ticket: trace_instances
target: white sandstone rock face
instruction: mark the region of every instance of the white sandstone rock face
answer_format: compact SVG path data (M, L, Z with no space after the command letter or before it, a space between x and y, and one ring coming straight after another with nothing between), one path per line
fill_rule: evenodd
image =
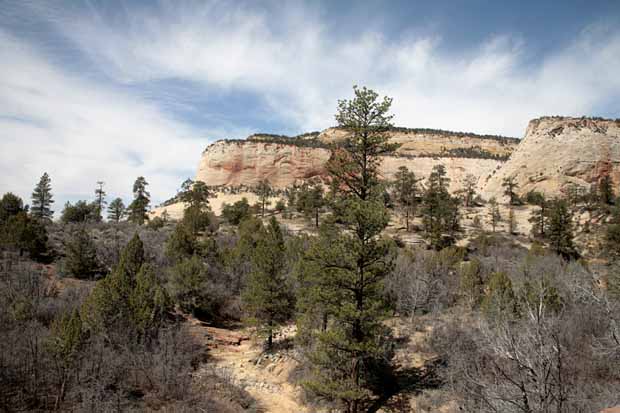
M233 186L244 185L250 188L265 178L273 187L281 189L314 177L326 176L325 165L330 156L330 151L324 148L265 142L260 137L244 141L219 141L211 145L203 152L196 178L212 186ZM390 131L390 142L401 144L396 156L383 157L381 172L385 178L391 178L400 166L405 166L416 173L420 178L426 178L434 165L443 164L451 180L451 188L455 190L460 189L466 175L471 173L479 178L479 187L483 186L489 178L505 161L498 159L469 158L449 152L472 149L483 151L491 156L506 157L516 148L518 141L514 139L501 139L485 138L469 134L452 134L433 131ZM331 128L322 132L316 139L324 143L330 143L343 138L347 132L336 128Z
M587 188L599 181L602 176L609 174L616 186L620 183L620 121L596 119L564 117L542 117L529 122L525 135L520 145L498 172L490 178L483 190L483 197L497 196L499 200L503 191L501 185L504 178L514 176L519 186L518 192L522 195L532 190L542 191L549 196L558 196L564 193L568 185L574 184Z

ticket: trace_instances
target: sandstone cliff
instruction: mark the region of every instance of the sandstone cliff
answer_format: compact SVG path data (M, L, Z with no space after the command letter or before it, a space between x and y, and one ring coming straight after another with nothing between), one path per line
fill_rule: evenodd
M543 117L530 121L523 139L517 149L497 173L490 178L483 191L483 196L500 196L502 192L502 179L513 175L520 187L518 193L524 194L531 190L541 191L550 196L560 196L569 184L574 184L588 188L605 174L610 174L615 184L620 183L620 120L613 120L563 117Z
M254 135L243 141L219 141L209 146L202 155L196 178L212 186L255 186L261 179L267 179L275 188L284 188L298 182L325 174L324 166L330 155L327 145L345 137L347 132L336 128L330 128L320 133L312 133L293 138L289 138L273 135ZM459 189L466 175L471 174L480 177L479 186L485 185L486 181L504 162L517 146L518 140L509 138L432 130L397 128L389 133L390 141L401 145L394 156L384 157L382 164L382 173L385 178L391 178L400 166L406 166L420 177L426 178L435 164L443 164L447 170L453 190Z

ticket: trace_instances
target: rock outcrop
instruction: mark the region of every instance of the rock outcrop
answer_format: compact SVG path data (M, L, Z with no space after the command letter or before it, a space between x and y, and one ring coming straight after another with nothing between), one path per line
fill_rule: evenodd
M245 140L219 141L209 146L203 153L195 179L206 182L209 186L254 186L263 178L276 188L284 188L307 179L325 176L325 164L331 155L327 145L346 137L346 130L330 128L320 133L307 134L296 138L289 138L272 135L254 135ZM517 146L518 139L432 130L397 128L389 133L390 141L401 145L394 156L384 157L381 171L385 178L391 178L400 166L406 166L420 177L426 178L434 165L443 164L446 168L451 181L452 189L459 189L466 175L470 173L481 178L478 185L482 186L494 171L500 167Z
M589 189L591 185L597 183L603 175L609 174L616 186L620 183L620 120L613 120L565 117L543 117L530 121L523 139L517 149L499 171L490 178L483 190L483 196L499 196L503 192L501 186L504 178L513 176L519 187L518 192L522 195L532 190L540 191L550 196L559 196L565 193L567 186L573 184Z

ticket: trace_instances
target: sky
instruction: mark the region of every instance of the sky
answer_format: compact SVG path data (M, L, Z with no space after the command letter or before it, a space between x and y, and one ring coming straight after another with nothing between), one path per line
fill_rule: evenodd
M500 1L491 0L379 1L142 1L84 0L58 1L0 0L0 193L14 192L29 202L32 189L44 171L51 175L57 217L66 201L93 200L96 181L104 181L109 200L119 196L129 203L135 177L146 176L154 205L172 196L186 177L194 177L201 153L208 144L223 138L243 138L256 131L292 135L333 126L338 99L351 98L353 85L367 86L393 99L392 111L396 125L522 137L529 120L544 115L620 117L620 0Z

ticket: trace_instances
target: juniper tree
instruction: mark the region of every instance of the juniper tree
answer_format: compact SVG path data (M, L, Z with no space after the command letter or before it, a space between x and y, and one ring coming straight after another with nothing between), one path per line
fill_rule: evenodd
M108 220L118 223L123 219L126 213L126 209L124 204L121 198L116 198L109 204L108 209Z
M313 376L304 384L308 389L324 397L341 401L349 412L358 412L373 398L374 375L390 357L388 341L389 330L381 323L385 316L383 296L383 280L393 267L394 245L380 235L389 222L389 214L383 202L378 170L382 155L392 153L396 146L389 144L385 133L391 126L392 116L388 114L392 100L386 97L381 101L375 91L354 87L355 98L340 101L336 118L338 126L349 132L348 136L334 149L327 168L332 180L333 199L332 207L344 231L322 231L316 247L309 253L308 260L315 263L317 272L313 278L315 289L329 294L316 294L317 302L305 306L306 311L324 310L329 316L327 328L301 333L311 336L314 343L309 358L313 366ZM330 294L338 296L338 300L320 300Z
M46 171L40 179L39 183L36 185L32 195L32 200L31 213L33 217L46 221L51 221L54 212L51 208L51 204L54 202L52 193L51 192L51 180Z
M139 176L134 183L133 188L134 199L128 207L129 214L128 219L132 222L139 225L143 225L146 220L148 220L147 211L150 201L150 194L146 189L148 184L144 177Z
M488 215L489 215L490 220L492 228L492 232L496 232L496 227L501 220L502 219L499 207L495 197L492 197L489 201Z
M248 316L247 321L251 324L256 326L259 333L267 337L267 349L272 348L274 334L282 323L290 316L290 296L284 275L285 265L285 243L279 224L273 216L266 229L261 231L256 247L252 255L252 269L242 296L244 307Z
M4 194L0 201L0 225L6 222L9 217L16 215L20 212L25 211L22 199L12 193L9 192Z
M520 186L516 182L514 176L509 176L504 178L502 182L502 186L504 189L504 195L508 197L510 205L517 205L519 202L519 198L515 191Z
M466 207L472 206L474 202L474 198L476 197L476 187L478 179L475 175L469 174L465 177L463 192L464 194L464 203Z
M417 204L418 189L417 180L414 172L408 170L407 166L401 166L395 174L393 183L395 198L398 204L404 212L405 216L406 230L409 231L409 216L414 214L416 204Z
M101 221L103 218L103 211L104 207L107 202L105 201L106 193L103 189L104 183L103 181L97 181L97 186L95 190L95 203L97 207L97 213L98 221Z

